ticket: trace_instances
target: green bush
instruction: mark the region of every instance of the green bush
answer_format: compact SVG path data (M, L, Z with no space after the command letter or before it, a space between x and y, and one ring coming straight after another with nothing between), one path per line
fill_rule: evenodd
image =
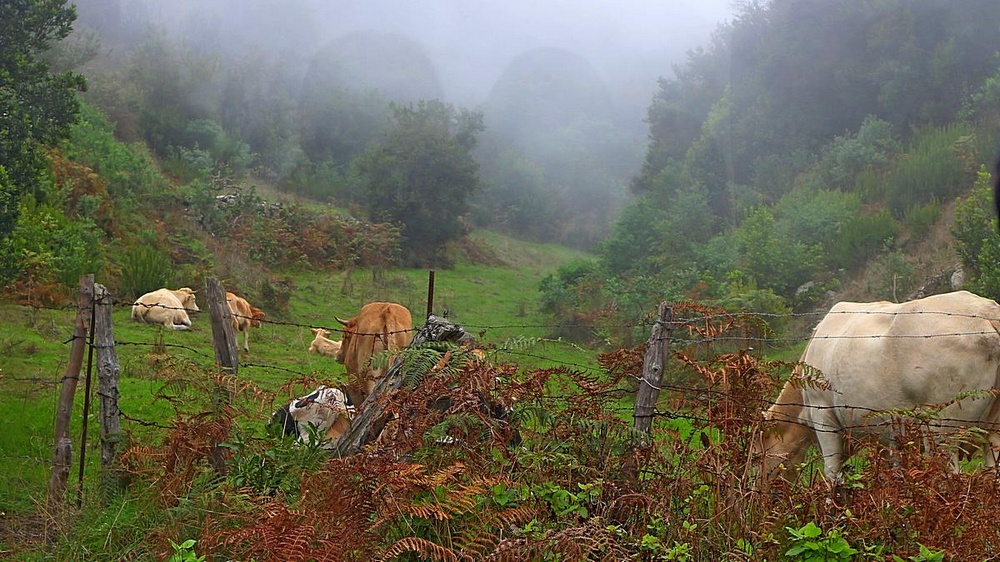
M123 250L119 259L121 271L119 285L123 295L131 299L151 291L167 286L171 280L172 270L169 258L165 253L149 243Z
M912 237L916 239L924 238L929 232L931 228L938 220L941 214L941 206L936 200L928 203L911 207L906 212L904 218L905 222L908 227Z
M160 173L146 147L140 143L129 145L116 141L114 134L114 127L99 110L87 104L82 104L79 122L72 127L71 136L64 146L65 154L72 160L90 167L107 181L109 194L122 215L130 214L135 208L148 208L162 201L164 196L172 192L167 181Z
M895 216L901 216L906 209L938 199L950 199L962 191L972 178L966 162L968 146L974 135L968 126L954 125L945 127L924 129L915 134L910 148L900 160L898 166L888 175L885 195L887 204Z
M11 238L11 247L13 254L18 260L18 269L29 274L36 282L49 283L59 283L74 288L82 275L93 273L98 275L104 269L105 257L100 236L100 229L89 219L71 220L56 208L41 205L37 206L22 205L19 220Z
M1000 244L992 196L991 175L983 165L979 171L972 191L966 197L958 199L952 233L956 240L956 249L966 271L968 288L986 297L996 299L1000 298Z
M894 238L897 234L898 228L896 222L887 210L884 209L874 214L860 214L852 217L843 223L837 237L833 239L828 249L827 256L829 267L853 270L861 266L885 246L887 241Z

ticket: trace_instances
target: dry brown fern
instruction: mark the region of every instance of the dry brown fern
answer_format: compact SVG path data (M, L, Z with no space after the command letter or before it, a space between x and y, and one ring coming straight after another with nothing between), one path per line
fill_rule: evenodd
M397 541L382 553L378 560L390 560L395 558L404 553L411 552L415 552L425 559L432 560L436 562L456 562L469 559L457 551L418 537L406 537Z

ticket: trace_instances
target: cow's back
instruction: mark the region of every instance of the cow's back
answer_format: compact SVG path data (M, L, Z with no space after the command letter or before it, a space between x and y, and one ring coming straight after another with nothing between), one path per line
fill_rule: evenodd
M399 350L407 347L412 339L412 319L409 310L397 303L381 302L375 302L364 305L358 315L350 320L345 327L345 338L350 340L342 346L337 358L344 364L349 376L373 379L382 375L381 370L371 369L369 363L372 356L388 350Z
M1000 307L994 302L963 290L903 303L838 303L817 327L804 353L803 362L821 373L830 384L830 389L810 387L803 392L814 422L822 417L825 425L834 424L840 427L823 429L855 428L871 422L871 411L907 409L926 404L949 403L965 392L997 388L1000 365L1000 338L995 321L1000 318ZM949 405L938 418L963 425L984 421L995 414L990 407L994 399L988 396L980 396Z

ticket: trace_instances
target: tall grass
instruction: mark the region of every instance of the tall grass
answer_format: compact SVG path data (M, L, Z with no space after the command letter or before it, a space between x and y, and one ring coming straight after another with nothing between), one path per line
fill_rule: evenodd
M887 205L898 218L909 208L936 200L949 200L967 188L975 177L974 132L970 126L958 124L941 127L930 127L917 131L912 138L910 147L902 156L897 165L886 178L885 197Z

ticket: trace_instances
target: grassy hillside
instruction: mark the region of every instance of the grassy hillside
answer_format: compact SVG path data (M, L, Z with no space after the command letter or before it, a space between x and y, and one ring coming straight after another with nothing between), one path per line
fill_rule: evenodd
M67 308L40 309L8 304L0 306L0 350L5 358L0 373L0 423L19 430L0 432L0 474L0 510L12 517L29 513L43 500L53 449L53 420L62 375L68 360L74 310ZM495 358L531 365L559 363L595 367L595 354L571 345L544 340L546 320L536 311L538 281L564 262L582 255L558 246L527 243L483 231L474 237L494 253L496 265L464 265L436 272L434 313L444 314L478 336L482 343L500 348ZM410 308L417 324L426 310L427 270L392 270L378 284L372 282L370 272L356 270L348 284L344 272L298 272L285 277L291 289L288 311L280 320L272 317L260 328L250 332L250 354L241 352L239 377L272 394L291 379L314 379L336 384L344 379L344 369L331 358L308 354L312 325L337 330L335 317L350 318L364 303L379 299L397 301ZM184 385L195 386L199 381L192 381L214 366L211 329L206 312L195 316L192 331L176 332L130 321L128 302L118 302L113 313L116 347L122 370L121 409L129 418L122 423L132 438L141 442L160 431L143 423L166 424L173 414L172 398L184 395ZM84 386L82 380L77 390L77 413L73 420L73 434L80 435ZM526 345L522 342L510 353L502 350L507 339L517 337L537 338ZM94 444L98 430L94 410L90 411L90 441ZM96 454L89 450L88 473L96 466ZM190 279L189 286L203 287L203 280ZM89 475L84 486L89 490L93 483ZM263 416L247 423L263 423ZM17 540L0 535L0 541ZM269 402L260 412L271 410Z

